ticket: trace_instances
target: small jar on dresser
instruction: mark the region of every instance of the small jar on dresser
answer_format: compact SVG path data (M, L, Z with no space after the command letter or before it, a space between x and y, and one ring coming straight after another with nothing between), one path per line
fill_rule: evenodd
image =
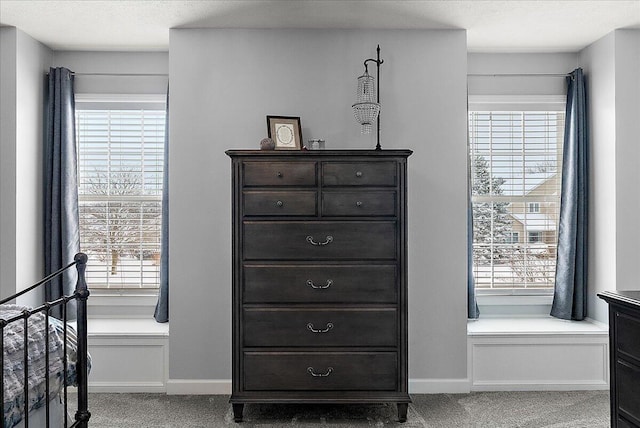
M611 424L612 428L640 428L640 291L605 291L597 295L609 304L610 369L610 384Z
M405 421L410 398L408 393L407 282L407 161L411 150L378 150L269 151L231 150L226 152L232 161L233 205L233 281L232 356L233 382L231 399L235 421L242 421L243 406L248 403L397 403L399 421Z

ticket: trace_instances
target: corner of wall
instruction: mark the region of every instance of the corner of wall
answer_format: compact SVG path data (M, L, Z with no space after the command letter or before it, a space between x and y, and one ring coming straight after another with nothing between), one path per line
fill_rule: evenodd
M17 42L17 29L13 27L0 27L0 92L2 96L0 100L0 296L4 297L15 293L15 267L16 263L15 246L15 227L16 215L14 207L16 189L15 176L16 167L15 163L16 151L16 88L17 66L16 58Z
M621 42L627 34L623 31L617 30L606 35L579 52L578 61L585 73L587 85L591 168L589 197L590 201L589 232L589 270L588 313L591 318L604 323L608 322L608 306L595 295L602 291L638 287L636 281L632 281L637 264L638 251L633 240L640 236L636 226L633 209L640 209L640 198L632 187L637 181L637 172L640 167L640 152L635 144L629 144L629 136L637 132L637 118L640 111L640 97L628 89L635 76L637 85L638 65L633 66L629 48L621 48ZM627 113L636 114L634 119L629 120Z
M42 277L43 272L42 213L42 159L44 132L45 75L53 58L52 50L19 29L13 28L13 35L11 57L8 62L12 72L7 81L7 74L2 74L3 107L12 113L11 123L13 130L10 135L2 134L2 176L3 180L2 211L2 253L3 258L2 273L7 281L3 286L3 295L9 295L32 284ZM43 296L35 295L21 301L21 304L39 304ZM4 98L6 86L11 86L11 97ZM4 189L5 178L10 183L11 189ZM18 263L18 260L28 260L28 263ZM5 63L5 58L3 53L3 72Z
M640 248L636 245L640 238L640 230L637 226L637 214L640 209L640 195L637 191L638 173L640 169L640 147L637 143L640 131L640 84L640 30L614 30L615 122L616 173L616 290L640 290L640 284L637 280L637 264L640 259Z

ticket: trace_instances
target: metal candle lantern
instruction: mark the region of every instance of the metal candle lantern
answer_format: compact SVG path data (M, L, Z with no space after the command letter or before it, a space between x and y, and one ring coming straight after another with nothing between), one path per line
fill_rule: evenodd
M373 122L377 120L377 141L376 150L381 150L380 141L380 98L379 94L380 66L383 62L380 58L380 48L378 44L377 49L377 59L366 59L364 62L365 71L363 75L358 77L357 102L352 106L356 120L361 124L361 133L366 134L371 132ZM368 72L368 62L376 62L378 83L376 88L375 79Z

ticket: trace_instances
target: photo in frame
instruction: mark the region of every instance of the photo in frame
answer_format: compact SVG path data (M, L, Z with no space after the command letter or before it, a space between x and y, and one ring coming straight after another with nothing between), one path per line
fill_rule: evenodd
M275 150L301 150L302 146L302 137L300 117L280 116L267 116L268 137L275 141Z

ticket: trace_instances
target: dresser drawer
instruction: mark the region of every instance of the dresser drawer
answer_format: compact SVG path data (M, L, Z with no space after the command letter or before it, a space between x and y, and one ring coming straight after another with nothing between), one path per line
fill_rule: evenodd
M323 163L323 185L328 186L396 186L397 167L395 162L383 162L359 162L355 163L337 162L327 162Z
M618 351L635 358L640 362L640 320L631 317L621 312L617 312L616 317L616 325L617 347Z
M616 362L616 379L618 403L619 412L628 419L631 419L640 423L640 368L626 362L620 360Z
M265 265L245 265L243 279L243 303L322 303L333 302L356 303L393 303L397 301L396 269L395 265L288 265L269 266Z
M245 186L312 186L316 184L316 162L306 162L293 161L289 162L243 162L243 182Z
M245 221L244 226L244 240L243 244L245 260L327 260L331 259L350 260L395 259L396 255L396 223L376 221L366 222L273 222Z
M322 216L392 216L396 214L396 192L367 192L361 191L357 192L333 192L325 191L322 195Z
M248 308L243 309L244 341L244 346L298 347L306 346L397 346L397 312L395 308L358 309L347 308L339 309L283 308L258 309Z
M316 191L246 191L243 192L244 202L244 215L251 216L314 216L317 212L316 207L317 203Z
M299 352L244 352L244 390L355 390L395 390L397 386L398 372L397 354L393 352L319 352L315 353Z

